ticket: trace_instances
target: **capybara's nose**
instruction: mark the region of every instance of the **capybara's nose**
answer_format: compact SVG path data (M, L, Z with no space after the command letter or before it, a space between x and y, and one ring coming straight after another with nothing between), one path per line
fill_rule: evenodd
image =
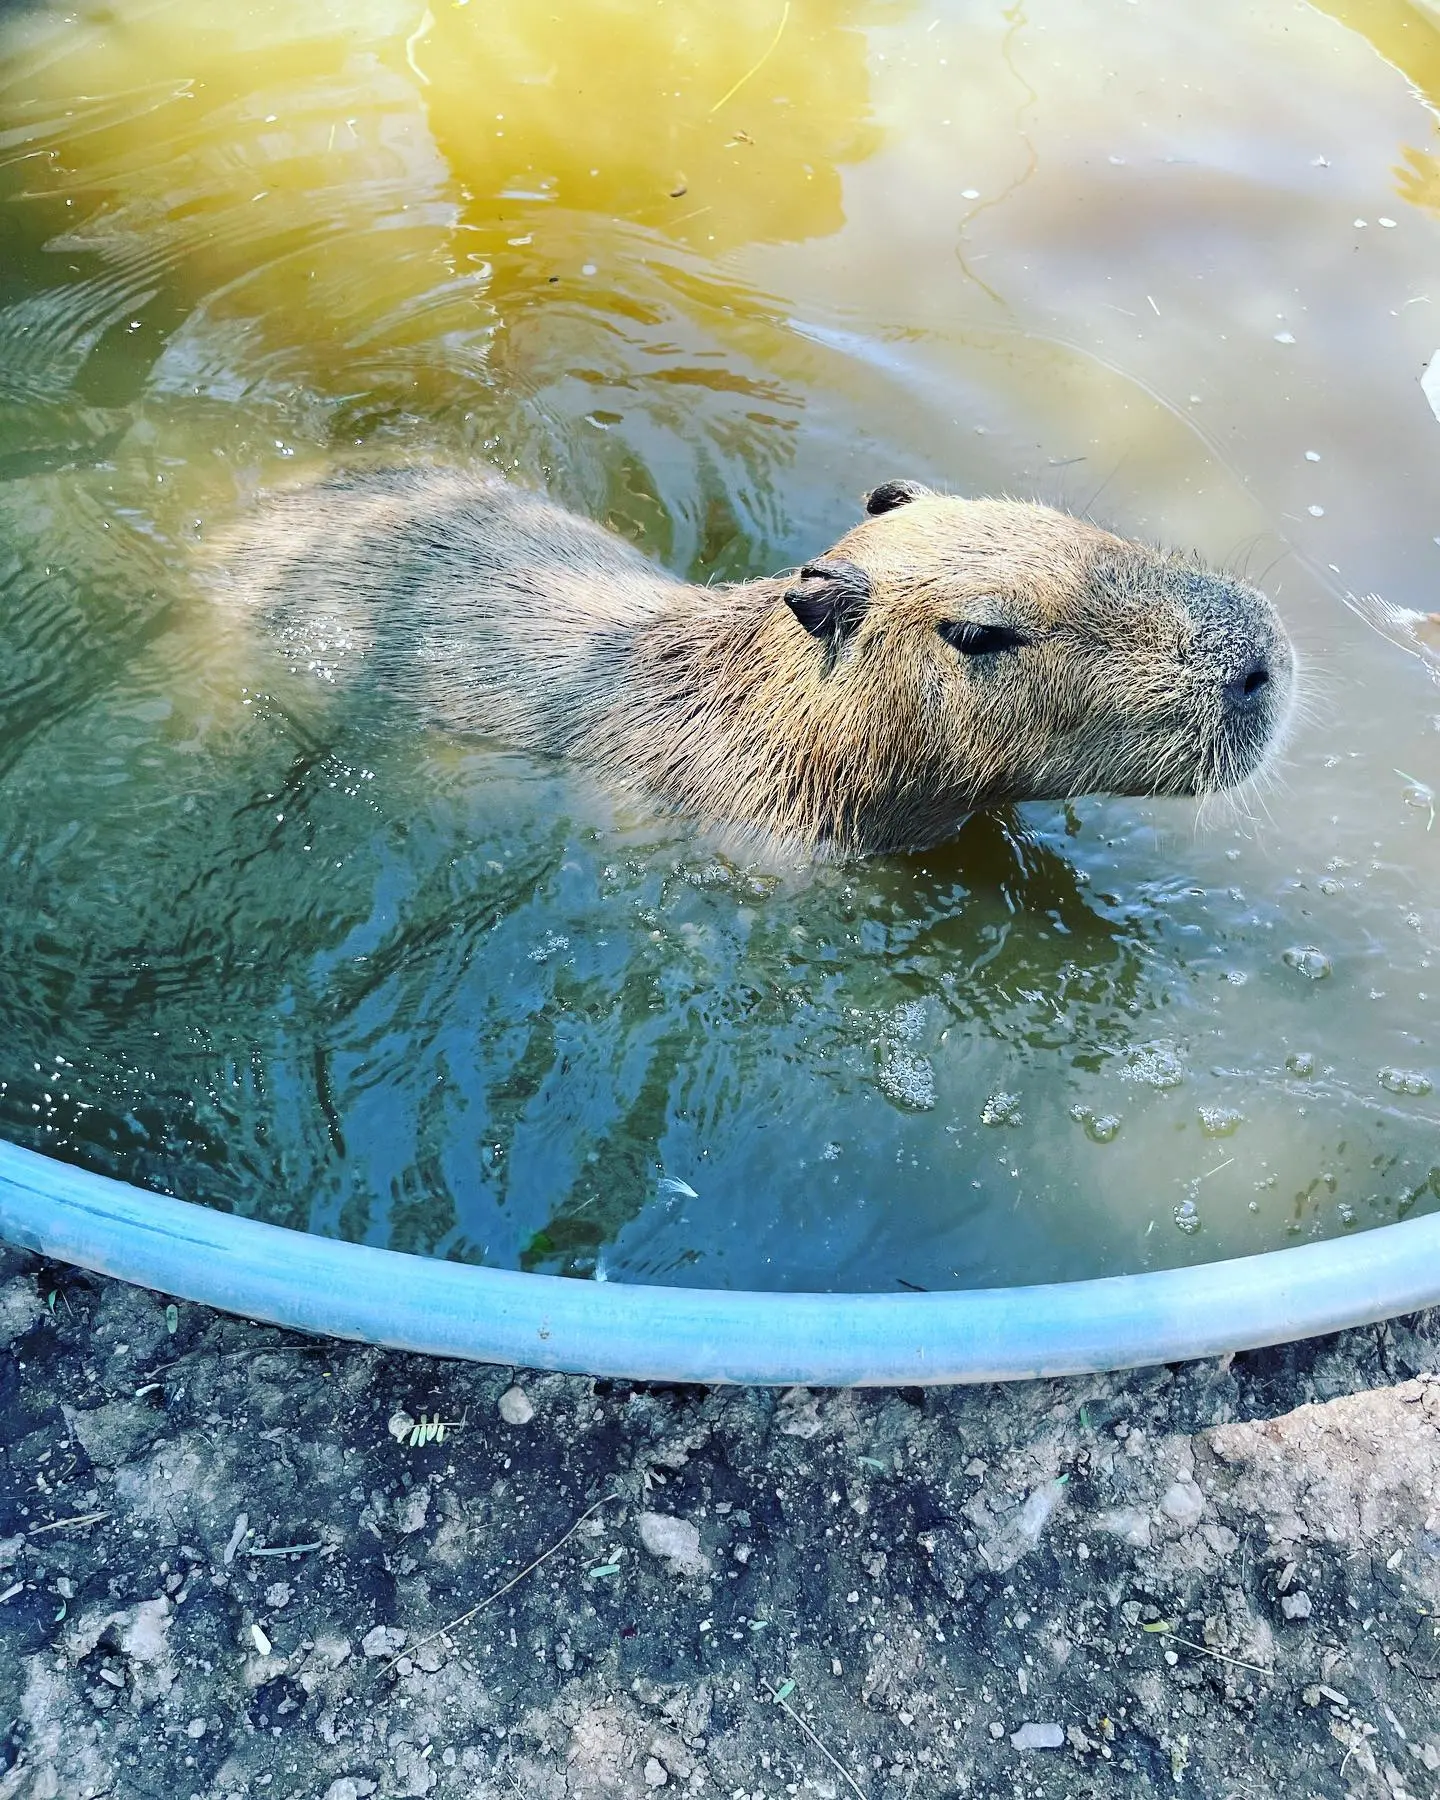
M1262 655L1256 655L1224 683L1222 690L1226 707L1231 713L1247 713L1255 711L1262 703L1265 690L1271 680L1271 671L1268 659Z

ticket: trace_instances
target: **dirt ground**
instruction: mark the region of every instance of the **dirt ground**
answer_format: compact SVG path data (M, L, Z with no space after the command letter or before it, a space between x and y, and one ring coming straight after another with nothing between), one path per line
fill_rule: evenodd
M1211 1800L1440 1793L1440 1314L1204 1365L1002 1388L841 1393L660 1387L500 1370L312 1341L0 1251L0 1724L0 1800L204 1800L638 1796L664 1789L710 1798L1189 1795Z

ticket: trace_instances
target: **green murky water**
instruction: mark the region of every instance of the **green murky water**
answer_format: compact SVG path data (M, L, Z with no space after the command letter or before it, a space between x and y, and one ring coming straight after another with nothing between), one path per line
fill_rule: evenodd
M1425 664L1371 631L1343 603L1348 592L1430 610L1440 575L1440 431L1418 379L1440 342L1440 22L1402 4L985 4L810 0L270 4L125 0L55 12L9 5L0 29L0 1133L85 1165L235 1211L439 1255L614 1278L762 1287L930 1287L1079 1276L1212 1258L1385 1223L1440 1196L1440 959L1439 696ZM817 553L855 517L859 492L892 474L1053 499L1264 577L1308 664L1308 713L1253 820L1105 800L978 821L941 853L794 875L731 866L697 835L574 771L305 706L194 597L193 548L263 484L358 444L490 461L611 523L696 579L762 573Z

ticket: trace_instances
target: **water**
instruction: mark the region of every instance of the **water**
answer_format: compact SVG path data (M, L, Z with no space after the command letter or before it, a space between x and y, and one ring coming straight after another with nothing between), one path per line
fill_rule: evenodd
M1440 340L1440 25L1402 4L907 4L902 0L572 5L130 0L53 14L10 2L0 36L0 1133L88 1166L235 1211L431 1254L607 1278L764 1287L932 1287L1061 1278L1203 1260L1377 1225L1440 1200L1437 690L1426 662L1352 612L1347 593L1429 612L1440 575L1440 430L1419 381ZM1265 578L1308 664L1308 713L1255 817L1101 800L978 820L941 852L805 873L735 866L699 835L578 772L308 704L195 597L194 548L263 485L358 445L489 461L608 521L696 580L764 573L821 551L856 517L858 493L891 475L1055 499Z

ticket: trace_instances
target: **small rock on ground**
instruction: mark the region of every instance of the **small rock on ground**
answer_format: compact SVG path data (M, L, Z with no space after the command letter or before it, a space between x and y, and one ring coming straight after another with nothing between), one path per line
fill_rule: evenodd
M1065 1743L1065 1734L1060 1724L1053 1722L1026 1722L1010 1735L1010 1743L1018 1751L1061 1749Z
M640 1514L637 1524L640 1538L645 1549L663 1562L674 1573L684 1576L700 1576L710 1572L711 1562L702 1549L698 1528L692 1522L670 1515L648 1512Z
M529 1423L534 1418L534 1406L520 1386L511 1386L500 1397L496 1406L500 1416L508 1425L519 1426Z

